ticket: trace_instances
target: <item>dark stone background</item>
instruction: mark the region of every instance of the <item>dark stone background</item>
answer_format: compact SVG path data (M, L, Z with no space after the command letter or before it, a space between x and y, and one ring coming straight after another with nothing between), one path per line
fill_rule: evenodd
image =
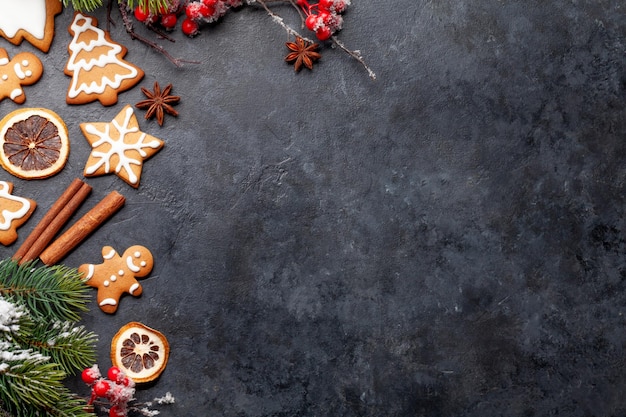
M158 409L165 416L626 416L625 335L626 225L623 218L626 171L626 16L622 0L538 1L399 0L394 2L352 1L340 37L350 49L360 49L379 79L372 82L363 68L342 51L326 47L315 70L296 74L283 60L288 34L256 6L233 12L191 41L175 31L176 44L160 42L177 57L202 61L179 70L155 52L128 37L118 19L111 36L129 48L127 59L147 71L141 86L172 82L181 99L178 118L167 117L164 127L141 119L141 129L167 141L164 149L145 164L141 185L136 191L113 175L87 180L95 189L81 213L114 189L127 196L127 206L64 260L68 266L101 262L100 247L112 244L119 252L136 243L151 248L157 261L141 298L123 297L118 313L109 317L92 304L84 325L100 334L99 365L107 369L110 338L126 322L138 320L167 334L172 350L168 367L157 383L136 392L141 402L172 391L178 402ZM88 121L110 121L124 104L133 104L144 97L138 87L122 94L116 106L68 106L63 99L70 79L63 74L71 10L56 18L57 35L47 56L28 45L1 44L13 55L20 50L36 51L46 62L42 81L26 89L28 106L45 106L59 113L69 125L72 147L69 163L61 174L44 181L22 181L0 172L1 179L14 181L16 194L35 198L41 207L21 231L20 242L70 181L81 174L90 149L77 124ZM296 27L298 16L286 6L275 10ZM0 104L3 115L17 107L7 99ZM87 395L86 387L74 378L69 384ZM1 253L9 257L16 248L3 248ZM104 23L104 8L95 13Z

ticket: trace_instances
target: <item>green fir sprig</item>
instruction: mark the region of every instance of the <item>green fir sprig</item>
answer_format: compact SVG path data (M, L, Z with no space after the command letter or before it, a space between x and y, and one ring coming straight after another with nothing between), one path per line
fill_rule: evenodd
M80 312L86 310L88 287L76 270L61 266L37 266L32 263L19 265L11 259L0 261L0 416L4 413L17 417L94 416L84 410L85 400L72 394L63 384L64 378L95 363L95 346L97 339L95 334L76 324L80 317Z
M45 320L76 321L80 320L80 312L88 311L86 305L90 298L89 293L89 287L85 285L78 271L64 266L37 267L31 262L20 265L10 259L0 260L0 295L12 301L25 304L36 318L44 318Z
M156 13L163 7L167 8L169 4L168 0L116 0L120 4L125 4L131 9L139 5L146 6L150 12ZM104 5L102 0L62 0L65 7L71 6L75 11L92 11Z

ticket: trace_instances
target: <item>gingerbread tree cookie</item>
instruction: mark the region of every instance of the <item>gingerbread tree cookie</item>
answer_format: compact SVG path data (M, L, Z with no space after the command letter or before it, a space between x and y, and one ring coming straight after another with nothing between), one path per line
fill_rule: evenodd
M85 177L91 177L114 173L136 189L139 185L143 163L147 159L158 152L164 145L164 141L140 131L137 120L132 107L127 104L110 123L82 123L80 127L87 140L92 145L92 150L85 167L84 172Z
M13 44L18 45L25 39L43 52L48 52L54 36L54 16L62 12L62 4L60 0L0 0L0 35Z
M136 85L144 76L144 72L139 68L123 59L127 52L125 47L113 41L108 33L97 27L97 19L76 12L72 23L68 29L73 38L68 47L70 57L64 70L65 74L72 77L65 101L69 104L83 104L99 100L102 105L108 106L117 103L118 93L129 89Z
M86 284L98 289L97 298L98 306L106 313L113 314L117 310L120 297L125 293L135 296L142 295L142 287L136 279L147 276L153 268L153 258L151 252L143 246L136 245L127 249L121 257L111 246L105 246L102 250L103 263L98 265L90 264L83 264L77 270L83 274Z
M41 77L43 73L43 64L36 55L28 52L17 53L10 61L7 51L0 47L0 101L6 98L9 98L18 104L24 103L26 99L22 86L35 84Z
M16 229L26 222L36 208L36 202L33 200L12 195L13 184L5 181L0 181L0 243L7 246L15 242L18 236Z

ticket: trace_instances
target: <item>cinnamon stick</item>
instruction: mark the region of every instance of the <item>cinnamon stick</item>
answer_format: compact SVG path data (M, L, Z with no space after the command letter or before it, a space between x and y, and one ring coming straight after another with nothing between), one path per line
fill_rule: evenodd
M81 242L121 208L125 203L125 198L116 191L112 191L102 200L82 217L41 253L39 257L42 262L47 265L53 265L57 263L62 259Z
M84 183L77 192L58 214L49 224L47 228L43 231L39 237L33 244L27 253L23 257L20 264L27 261L37 259L43 251L72 216L85 200L90 193L91 193L92 187L85 183Z
M45 232L51 234L50 241L74 212L66 213L67 218L65 218L63 224L60 224L56 230L50 230L50 224L57 219L59 215L67 206L70 201L75 198L80 189L85 186L91 190L91 187L76 177L72 182L50 208L11 258L21 263L36 259L43 250L49 241L42 246L34 249L33 247ZM81 204L77 204L75 210Z

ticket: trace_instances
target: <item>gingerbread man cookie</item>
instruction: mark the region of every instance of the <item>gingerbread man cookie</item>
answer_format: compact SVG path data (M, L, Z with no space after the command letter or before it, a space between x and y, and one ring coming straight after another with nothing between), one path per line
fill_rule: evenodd
M36 204L34 200L29 199L12 195L13 184L5 181L0 181L0 243L7 246L13 243L18 237L16 229L26 222L36 208Z
M13 44L18 45L25 39L43 52L48 52L54 36L54 16L62 12L62 2L58 0L0 0L0 35Z
M112 314L116 312L120 298L125 292L133 296L140 296L143 289L136 279L147 276L153 268L153 258L151 252L143 246L136 245L127 249L121 257L111 246L106 246L102 249L103 263L98 265L90 264L83 264L77 270L83 274L86 284L97 289L97 304L106 313Z
M37 82L41 77L43 73L43 64L36 55L28 52L22 52L17 54L10 61L7 51L0 47L0 101L6 98L9 98L18 104L22 104L27 99L21 86L26 85L31 85Z

